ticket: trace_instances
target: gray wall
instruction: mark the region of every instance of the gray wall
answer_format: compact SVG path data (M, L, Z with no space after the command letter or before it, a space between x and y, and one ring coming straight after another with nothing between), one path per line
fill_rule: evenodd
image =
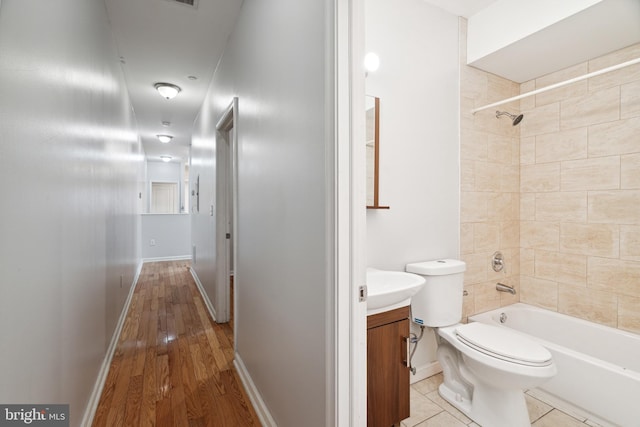
M71 426L79 424L119 316L133 280L139 255L138 232L141 203L137 194L143 188L142 155L133 115L112 40L104 3L100 1L61 0L53 2L40 0L2 0L0 15L0 190L3 199L0 214L0 379L0 403L67 403L71 405Z
M191 220L189 214L143 214L141 218L141 231L142 257L145 261L154 260L162 260L162 258L190 258L191 254Z
M236 315L237 351L278 426L327 426L325 411L328 393L326 379L330 361L327 346L331 339L327 325L328 264L331 256L327 238L330 219L327 215L331 170L327 172L327 140L332 141L332 135L325 135L325 113L331 117L333 106L325 106L325 55L334 53L325 51L325 2L309 0L277 0L271 1L245 0L235 29L212 81L208 97L203 107L193 136L191 182L200 174L201 210L193 217L192 240L197 247L196 271L211 299L215 298L215 250L213 245L215 217L208 215L209 206L215 199L215 125L234 95L239 97L238 140L238 217L236 291L238 306Z

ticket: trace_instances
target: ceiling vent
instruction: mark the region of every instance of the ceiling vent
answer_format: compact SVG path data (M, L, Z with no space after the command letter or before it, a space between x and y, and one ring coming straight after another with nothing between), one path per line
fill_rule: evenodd
M168 1L185 5L197 8L197 6L198 0L168 0Z

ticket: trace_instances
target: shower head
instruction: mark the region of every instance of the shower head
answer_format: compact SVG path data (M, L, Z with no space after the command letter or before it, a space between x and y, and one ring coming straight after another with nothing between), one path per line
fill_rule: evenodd
M512 120L512 125L515 126L519 124L522 120L523 118L523 114L521 114L517 115L506 112L496 111L496 118L498 118L503 115L505 115L511 118Z

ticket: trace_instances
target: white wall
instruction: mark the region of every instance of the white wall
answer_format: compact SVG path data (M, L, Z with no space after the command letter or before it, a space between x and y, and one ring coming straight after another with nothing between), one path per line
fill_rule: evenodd
M187 258L191 256L191 220L189 214L143 214L141 220L141 226L142 258L146 260L162 258Z
M367 94L380 97L380 204L390 206L390 210L367 210L367 258L369 267L402 271L407 263L459 256L459 105L458 18L420 0L366 0L366 50L378 53L381 63L379 70L369 74L366 80ZM427 330L412 363L420 369L426 368L435 358L435 341L432 333Z
M375 268L403 270L406 263L439 258L458 256L459 202L459 143L458 22L456 17L420 0L366 0L366 49L377 53L382 61L379 70L369 74L366 80L367 94L380 97L380 203L391 206L389 210L369 210L367 215L368 265Z
M239 96L238 139L238 221L236 279L237 286L236 339L237 352L278 426L324 426L333 423L326 418L326 408L333 404L333 391L327 388L327 375L331 377L331 337L328 296L331 284L328 203L331 197L332 160L327 160L328 145L333 141L332 133L325 135L327 117L333 117L332 100L325 101L325 85L331 82L325 55L333 55L324 39L333 15L324 16L330 2L312 0L245 0L239 18L214 77L195 129L192 148L191 183L200 175L201 213L193 215L192 234L197 250L197 262L194 267L210 298L214 299L215 261L215 216L209 216L209 206L215 199L215 124L234 96Z
M0 190L3 200L0 212L0 359L0 403L70 403L72 427L79 425L114 329L133 280L137 263L138 214L143 206L138 194L144 187L141 171L143 160L134 119L111 34L104 3L100 1L61 0L54 2L31 0L3 0L0 18Z

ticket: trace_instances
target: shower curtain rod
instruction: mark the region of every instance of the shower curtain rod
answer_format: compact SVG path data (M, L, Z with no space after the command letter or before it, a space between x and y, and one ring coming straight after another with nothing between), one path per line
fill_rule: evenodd
M639 63L640 63L640 57L617 65L612 66L593 72L561 82L557 83L513 97L487 105L471 110L473 114L480 111L491 108L528 97L534 95L561 87L593 77Z

